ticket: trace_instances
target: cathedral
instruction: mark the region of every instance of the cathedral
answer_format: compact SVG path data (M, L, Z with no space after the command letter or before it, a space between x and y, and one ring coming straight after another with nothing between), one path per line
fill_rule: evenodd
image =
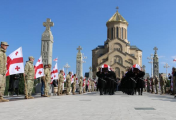
M117 78L121 78L125 73L127 68L132 66L134 64L139 64L142 68L142 49L141 51L138 47L131 45L127 38L127 31L128 23L120 14L117 9L117 12L108 20L106 24L107 28L107 39L104 43L104 45L98 46L94 49L92 51L92 67L93 75L94 79L96 77L96 73L100 67L104 64L107 64L115 71Z

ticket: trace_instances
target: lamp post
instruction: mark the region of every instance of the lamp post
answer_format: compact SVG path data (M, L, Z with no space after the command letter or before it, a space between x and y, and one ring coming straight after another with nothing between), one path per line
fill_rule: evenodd
M149 58L148 56L147 59L150 61L148 63L152 64L151 65L151 77L153 77L153 54L151 54Z
M68 63L63 67L66 68L66 72L68 75L68 70L70 67Z
M85 59L87 59L87 56L84 56L84 53L82 53L82 62L81 60L82 64L82 67L83 67L83 63L86 63ZM83 68L82 68L82 72L83 72ZM85 76L83 75L82 75L83 77ZM83 74L84 73L82 73L82 74Z
M165 69L166 67L166 80L167 78L167 68L171 67L168 65L168 64L167 62L164 66Z

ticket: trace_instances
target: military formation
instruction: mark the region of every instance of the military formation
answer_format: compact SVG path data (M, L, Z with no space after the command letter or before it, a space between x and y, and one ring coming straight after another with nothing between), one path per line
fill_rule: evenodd
M143 90L145 87L145 81L143 77L144 77L145 73L144 70L143 72L139 65L136 64L134 65L130 68L127 71L125 75L122 79L121 82L120 87L123 93L125 93L129 95L134 95L138 92L139 95L142 95L143 94Z

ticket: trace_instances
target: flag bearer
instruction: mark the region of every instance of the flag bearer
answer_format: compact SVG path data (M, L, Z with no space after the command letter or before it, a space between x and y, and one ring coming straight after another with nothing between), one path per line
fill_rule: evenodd
M0 102L6 102L10 101L3 98L6 85L6 68L7 58L6 53L5 53L8 46L9 46L7 42L1 42L0 55Z

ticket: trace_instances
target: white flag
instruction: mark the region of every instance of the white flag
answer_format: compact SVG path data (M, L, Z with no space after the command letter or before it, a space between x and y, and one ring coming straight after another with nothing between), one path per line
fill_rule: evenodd
M7 66L6 76L12 75L15 74L24 73L24 67L23 60L22 47L19 48L10 54L7 58L7 65L6 68Z
M51 73L51 82L52 84L53 80L58 79L58 70L57 63L56 63Z
M44 76L44 71L42 59L42 55L38 60L35 66L34 65L35 73L35 79L40 77Z

